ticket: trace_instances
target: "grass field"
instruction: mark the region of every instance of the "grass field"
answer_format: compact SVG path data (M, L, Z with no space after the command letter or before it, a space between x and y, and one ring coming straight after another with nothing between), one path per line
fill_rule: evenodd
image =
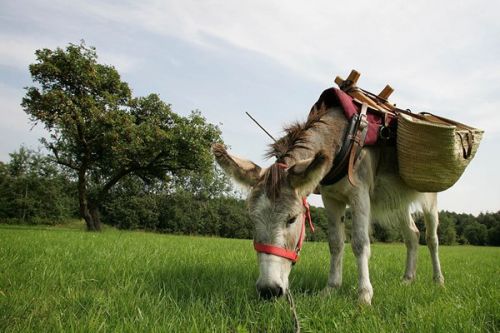
M284 300L267 302L258 301L254 285L258 272L251 241L165 235L139 232L122 232L109 229L99 234L85 232L76 228L33 228L0 225L0 332L285 332L294 330L289 304ZM292 271L291 283L303 332L494 332L500 330L500 248L472 247L441 247L441 260L447 287L441 288L432 284L429 256L425 247L419 249L419 268L416 282L408 286L401 283L405 254L402 244L376 244L372 246L371 275L375 294L372 307L360 308L357 304L355 262L349 247L345 256L344 285L336 294L328 297L317 295L326 283L329 257L325 243L306 243L300 261Z

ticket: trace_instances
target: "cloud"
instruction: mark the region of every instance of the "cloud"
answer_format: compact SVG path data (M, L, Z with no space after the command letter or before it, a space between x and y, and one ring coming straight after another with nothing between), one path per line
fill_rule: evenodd
M126 74L135 71L142 64L142 60L122 53L117 53L109 52L103 51L105 52L99 52L99 57L98 62L104 64L111 65L115 67L120 74Z
M500 4L486 1L442 1L438 2L428 1L411 2L355 1L340 4L330 1L306 2L295 0L285 2L264 0L230 2L218 1L173 0L169 1L152 0L139 2L117 2L87 1L71 2L71 7L83 13L161 35L171 36L205 47L218 48L217 41L262 54L306 78L323 83L332 83L334 74L346 75L352 67L363 73L361 85L375 92L389 82L397 89L394 95L402 105L434 112L448 112L457 119L487 124L493 119L498 120L497 112L488 106L479 113L472 113L477 103L486 100L498 105L500 98L492 93L500 90L500 46L497 39L500 23L495 14L500 10ZM488 131L500 132L498 126L489 126Z
M13 67L17 69L26 70L29 64L33 62L35 59L34 51L42 45L40 40L36 40L29 37L18 36L10 34L0 33L0 43L2 46L0 49L0 64L9 67Z
M2 133L2 139L0 143L0 160L5 161L9 159L8 154L19 147L20 143L28 144L28 146L35 147L40 145L38 139L48 133L40 126L33 127L33 125L29 120L29 118L20 105L24 91L21 89L15 89L0 82L0 113L0 133Z
M34 36L19 34L12 34L0 33L0 44L3 46L0 49L0 65L13 68L19 70L26 71L29 65L36 61L35 50L45 48L54 49L58 47L65 47L68 43L66 38L62 37L58 38L35 38ZM109 51L99 52L99 57L98 62L112 65L121 73L129 73L139 66L142 62L138 58L122 53ZM79 43L77 39L74 43Z
M0 82L0 105L3 105L0 109L0 117L2 120L0 128L25 129L29 121L28 116L23 111L20 105L23 95L23 89L15 89L4 84Z

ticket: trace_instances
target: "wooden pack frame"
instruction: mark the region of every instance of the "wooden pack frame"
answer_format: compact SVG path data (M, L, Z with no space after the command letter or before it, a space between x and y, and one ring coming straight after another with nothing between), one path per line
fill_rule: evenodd
M361 74L357 70L352 70L347 79L345 80L338 76L334 79L339 88L354 98L355 101L361 104L367 104L369 108L382 113L390 113L394 114L401 110L397 109L395 105L389 102L388 99L394 90L390 85L386 85L382 91L377 95L356 86L358 80Z

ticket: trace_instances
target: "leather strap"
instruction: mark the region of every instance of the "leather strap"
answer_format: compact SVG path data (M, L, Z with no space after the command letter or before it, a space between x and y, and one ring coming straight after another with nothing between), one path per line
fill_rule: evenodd
M360 116L357 123L355 135L353 145L351 149L350 154L348 166L348 179L352 186L356 186L356 183L354 179L354 167L355 163L358 158L362 148L364 145L364 140L366 137L368 127L368 123L366 117L368 106L366 103L363 103L361 107Z
M349 156L353 143L353 138L355 134L357 121L358 121L359 114L355 114L351 120L345 133L340 151L336 155L333 162L332 168L322 180L320 185L331 185L337 182L341 179L347 174L348 166Z
M339 152L334 159L332 168L322 180L320 185L331 185L342 179L347 174L350 183L355 187L354 174L354 166L362 151L368 130L367 114L368 106L366 103L362 104L360 113L354 115L350 122L344 137L342 146Z

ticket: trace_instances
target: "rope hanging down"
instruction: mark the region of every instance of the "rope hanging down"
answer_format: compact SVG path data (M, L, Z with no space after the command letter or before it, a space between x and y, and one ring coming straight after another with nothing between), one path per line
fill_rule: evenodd
M289 304L292 311L293 318L294 322L295 331L296 333L300 333L301 332L300 323L297 313L295 304L290 290L288 290L286 294L287 300Z

